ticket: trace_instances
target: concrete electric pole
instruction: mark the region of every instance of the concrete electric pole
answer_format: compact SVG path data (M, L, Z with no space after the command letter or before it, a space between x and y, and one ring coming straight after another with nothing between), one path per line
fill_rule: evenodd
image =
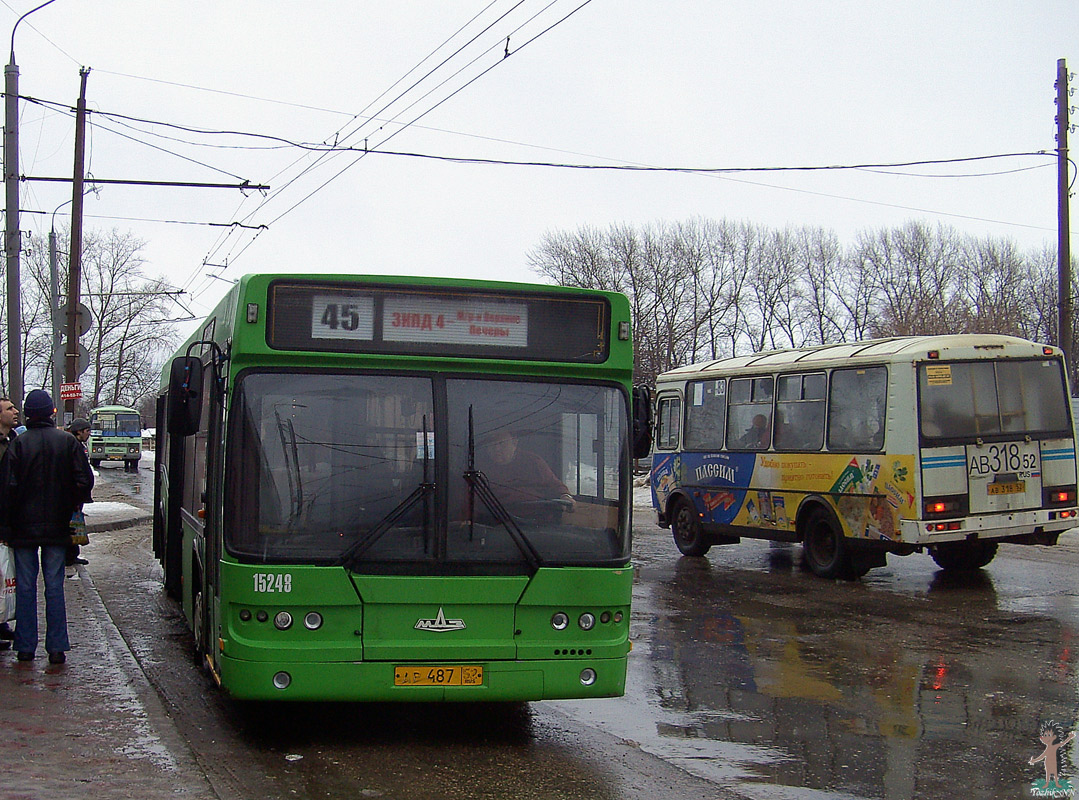
M1068 369L1074 374L1072 346L1073 337L1072 322L1073 307L1070 250L1068 132L1069 126L1069 103L1068 74L1065 58L1057 61L1057 78L1056 82L1058 178L1058 315L1059 346L1063 351ZM1069 375L1069 388L1074 389Z
M79 378L79 351L78 347L79 327L78 310L80 299L84 181L85 126L86 122L86 87L89 68L82 68L80 72L81 84L76 117L71 229L70 234L70 253L67 310L66 383L77 383ZM76 401L72 399L65 401L65 410L73 415Z
M14 43L16 29L23 19L56 0L48 0L19 17L12 29L9 62L5 69L5 116L3 146L4 177L6 198L5 227L5 254L7 297L8 369L8 393L14 403L21 407L23 394L22 371L20 265L21 241L19 183L18 123L19 69L15 62Z

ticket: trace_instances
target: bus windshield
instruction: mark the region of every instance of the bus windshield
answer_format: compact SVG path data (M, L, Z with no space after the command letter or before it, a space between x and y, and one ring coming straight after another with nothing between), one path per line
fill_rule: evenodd
M410 571L482 564L520 569L526 564L605 564L628 559L627 488L619 479L626 443L626 401L622 390L604 385L380 374L306 374L248 373L239 380L229 447L235 466L227 478L226 547L240 559L338 564L343 557L352 569L395 563Z
M139 415L135 413L115 412L92 413L91 425L94 435L109 437L141 437L141 424Z
M922 436L927 439L947 439L1026 435L1043 437L1047 434L1071 436L1063 376L1057 359L1026 359L1021 360L932 363L923 363L918 366L920 425Z

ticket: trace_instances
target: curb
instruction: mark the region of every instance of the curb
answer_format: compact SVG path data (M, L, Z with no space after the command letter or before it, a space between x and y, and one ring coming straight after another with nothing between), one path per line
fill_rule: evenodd
M147 514L119 519L96 522L87 522L86 527L87 533L99 533L123 529L152 522L152 515Z

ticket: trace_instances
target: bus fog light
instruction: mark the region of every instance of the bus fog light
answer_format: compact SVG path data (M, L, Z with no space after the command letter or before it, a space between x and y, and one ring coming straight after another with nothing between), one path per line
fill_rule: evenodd
M247 609L242 609L239 613L239 618L243 621L249 621L252 617L251 611Z
M616 611L614 614L613 619L615 623L620 623L623 619L623 611Z
M316 630L322 626L323 620L321 614L314 612L308 612L304 618L304 624L307 629L312 630Z
M274 687L280 690L288 688L291 683L291 676L286 672L282 671L275 674L272 680Z
M286 611L281 611L276 614L274 618L274 626L280 630L285 630L292 626L293 620L292 615Z
M593 628L596 620L594 615L586 612L581 615L579 619L579 625L581 629L587 631Z
M590 668L585 668L580 674L580 681L583 686L591 686L596 682L597 676L595 671Z
M568 615L563 612L556 612L551 619L551 625L556 630L564 630L567 628L569 621Z

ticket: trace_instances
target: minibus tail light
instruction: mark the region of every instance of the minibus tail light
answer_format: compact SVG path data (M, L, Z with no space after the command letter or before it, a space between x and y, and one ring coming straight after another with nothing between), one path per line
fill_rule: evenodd
M1062 506L1075 505L1077 498L1077 491L1074 485L1059 485L1051 487L1043 487L1043 497L1044 505L1057 507Z
M947 496L933 496L924 498L923 507L924 516L928 519L952 518L966 516L968 505L968 499L966 495L949 495Z

